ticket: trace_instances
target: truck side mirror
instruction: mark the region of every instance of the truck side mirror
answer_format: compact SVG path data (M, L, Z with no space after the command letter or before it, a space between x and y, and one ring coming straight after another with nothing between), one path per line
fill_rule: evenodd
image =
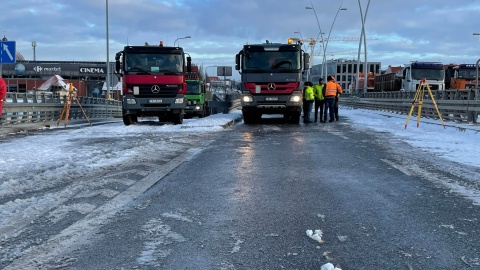
M187 56L187 72L191 72L191 57L189 56Z
M310 62L309 64L310 59L310 55L308 53L304 53L304 68L303 66L304 70L308 70L310 67Z
M235 61L235 68L236 70L240 70L240 54L236 54Z
M116 73L119 73L121 67L120 64L120 60L121 52L117 52L119 53L116 53L115 58L115 67Z

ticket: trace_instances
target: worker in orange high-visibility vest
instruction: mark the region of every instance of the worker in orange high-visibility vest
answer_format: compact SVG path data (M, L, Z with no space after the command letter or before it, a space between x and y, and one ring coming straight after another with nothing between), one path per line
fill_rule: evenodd
M3 104L5 101L5 100L7 89L5 81L1 78L0 79L0 120L2 115Z
M327 115L327 111L329 111L329 118L330 118L329 122L333 122L335 119L334 104L335 106L335 98L339 96L342 92L342 88L339 84L335 82L335 80L333 76L328 76L327 78L327 82L325 86L325 103L324 120L326 123Z

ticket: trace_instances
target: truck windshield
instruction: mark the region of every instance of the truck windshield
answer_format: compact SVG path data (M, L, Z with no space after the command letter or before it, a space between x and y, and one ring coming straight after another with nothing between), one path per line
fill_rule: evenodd
M271 72L298 72L301 68L301 63L300 58L301 54L300 51L289 51L285 52L275 51L266 51L262 52L248 52L247 56L243 57L243 71L249 72L256 72L260 71Z
M165 74L171 73L175 74L183 72L183 58L181 54L166 54L144 53L140 54L128 53L125 58L125 64L124 69L126 72L147 73L167 73Z
M418 69L414 68L413 70L412 68L412 79L420 80L424 78L430 80L444 80L445 72L441 69Z
M201 85L195 84L188 84L187 82L187 94L201 94Z
M460 69L458 72L458 78L467 79L475 79L476 75L476 69L471 69L465 68L467 69Z

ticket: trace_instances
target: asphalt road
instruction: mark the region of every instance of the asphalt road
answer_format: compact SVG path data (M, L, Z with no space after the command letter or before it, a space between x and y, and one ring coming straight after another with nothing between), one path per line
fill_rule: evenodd
M62 257L41 265L40 269L58 268L63 269L318 269L329 261L345 270L377 269L480 269L479 206L451 191L445 183L466 181L450 170L458 164L448 165L405 144L388 138L388 134L359 132L350 126L347 119L334 123L301 125L285 124L275 119L266 119L258 125L239 124L203 143L189 142L191 150L175 157L177 164L160 174L154 164L154 156L147 167L140 164L135 168L143 174L122 175L134 181L150 174L153 185L103 222L93 221L97 228L70 242ZM308 229L321 230L323 243L319 243L306 235Z

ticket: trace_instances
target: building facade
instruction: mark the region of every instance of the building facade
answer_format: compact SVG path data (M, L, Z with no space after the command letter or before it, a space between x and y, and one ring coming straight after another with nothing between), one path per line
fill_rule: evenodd
M328 60L326 64L327 70L327 75L332 75L345 91L353 90L355 86L357 74L358 71L362 73L364 72L364 63L360 61L359 69L357 60L334 59L332 60ZM322 64L318 64L311 67L310 72L310 81L317 83L319 78L323 78L325 74L322 74ZM381 66L381 62L367 62L367 73L379 74ZM326 78L323 79L326 81Z
M107 77L107 67L106 62L60 61L33 61L19 60L18 57L16 63L10 64L2 64L1 74L7 85L7 92L34 92L46 81L55 75L61 76L66 83L72 83L77 90L78 96L102 96L102 89ZM112 87L116 85L118 81L118 77L114 75L115 63L110 62L110 77Z

